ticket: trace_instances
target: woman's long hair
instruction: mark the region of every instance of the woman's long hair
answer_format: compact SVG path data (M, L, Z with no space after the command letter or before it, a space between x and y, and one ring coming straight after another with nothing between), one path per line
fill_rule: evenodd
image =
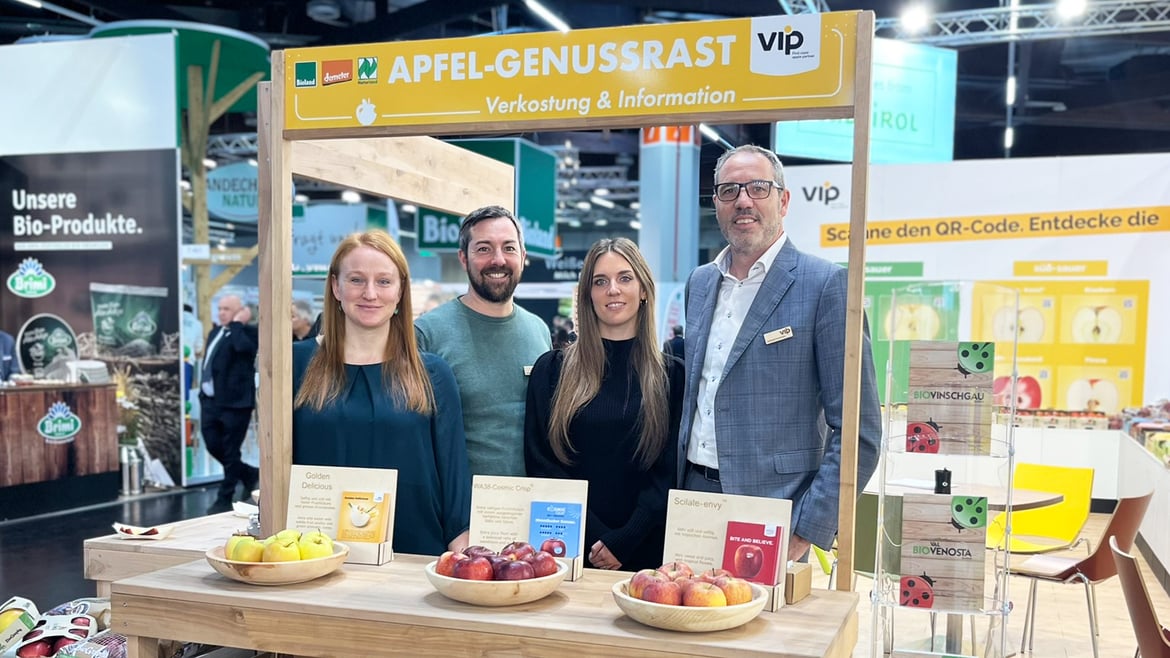
M571 463L574 449L568 435L569 426L576 414L598 395L606 367L606 356L601 336L600 323L592 302L591 288L597 261L605 253L614 253L628 261L645 297L637 312L635 343L628 364L640 383L642 402L638 417L639 439L634 455L643 470L648 469L660 455L668 439L669 407L664 357L658 348L654 319L655 299L655 285L648 265L635 244L627 238L601 239L592 246L585 259L577 287L578 338L575 343L565 349L563 365L553 399L548 436L552 450L559 461L565 464ZM625 364L613 363L610 367L621 370Z
M339 280L341 262L354 250L363 246L372 248L388 256L399 272L401 283L401 295L397 310L388 323L388 337L383 357L382 372L384 384L395 398L410 410L429 416L434 408L434 396L430 381L420 356L413 327L410 278L406 259L401 249L385 231L376 230L348 235L338 246L331 261L325 288L320 346L308 365L301 386L294 402L294 408L306 406L318 411L338 398L346 383L345 355L344 350L346 330L345 316L340 301L333 295L333 284Z

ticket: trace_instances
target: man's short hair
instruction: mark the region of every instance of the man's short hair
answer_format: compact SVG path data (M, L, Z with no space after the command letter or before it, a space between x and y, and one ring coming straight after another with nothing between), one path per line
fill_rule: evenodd
M459 251L466 255L470 242L471 229L480 222L501 217L508 218L513 224L516 229L519 243L523 246L523 234L521 226L513 214L508 210L500 206L493 205L480 208L469 213L462 221L459 232Z
M684 331L684 327L681 325L674 325L672 328L672 332L674 336L678 336L679 337L683 336Z
M315 321L315 315L311 306L307 301L298 299L299 300L293 300L292 304L297 315L302 319L311 324Z

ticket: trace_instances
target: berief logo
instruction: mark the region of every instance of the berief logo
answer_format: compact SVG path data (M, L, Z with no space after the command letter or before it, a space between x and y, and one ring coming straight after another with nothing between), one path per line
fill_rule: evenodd
M296 62L294 68L294 85L298 88L317 86L317 62Z

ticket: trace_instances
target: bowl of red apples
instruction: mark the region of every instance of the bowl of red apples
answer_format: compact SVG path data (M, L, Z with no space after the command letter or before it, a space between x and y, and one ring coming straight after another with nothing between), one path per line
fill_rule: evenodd
M564 579L569 566L546 551L536 549L528 542L518 541L510 543L498 552L483 546L471 546L459 552L447 551L437 561L426 564L425 575L440 594L457 601L482 606L504 606L528 603L542 598L552 593Z
M759 615L767 601L767 592L760 586L736 577L729 571L722 569L710 569L697 574L684 562L670 562L656 569L643 569L627 580L614 583L612 593L618 606L627 616L642 624L666 630L693 632L720 631L744 625Z

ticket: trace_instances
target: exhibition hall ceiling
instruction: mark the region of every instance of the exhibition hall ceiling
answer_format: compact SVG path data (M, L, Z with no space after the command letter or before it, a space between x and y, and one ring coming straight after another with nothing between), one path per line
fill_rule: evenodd
M956 159L1003 157L1006 83L1011 50L1017 63L1018 99L1013 111L1014 141L1011 157L1170 151L1170 2L1089 2L1089 6L1116 6L1118 11L1092 19L1122 25L1145 23L1140 30L1105 35L1021 39L1010 50L1007 39L952 40L933 44L959 50L955 146ZM93 27L85 22L148 19L194 21L238 29L264 39L274 48L449 37L550 29L522 0L275 0L55 0L38 10L17 0L0 0L0 44L42 34L83 35ZM814 6L836 10L873 9L879 20L879 36L897 37L895 32L882 28L882 19L894 19L909 1L848 2L844 0L645 0L576 2L568 0L542 0L545 5L575 29L646 23L767 15ZM582 167L627 167L629 178L637 178L637 137L628 130L586 134L524 135L545 144L563 147L568 139ZM719 126L728 142L769 144L769 125ZM994 12L1001 5L998 1L935 0L932 4L937 12ZM722 147L704 139L701 195L710 194L709 172ZM245 132L253 124L248 117L227 117L216 129L225 132ZM1042 6L1022 0L1021 8ZM809 162L787 157L794 164Z

